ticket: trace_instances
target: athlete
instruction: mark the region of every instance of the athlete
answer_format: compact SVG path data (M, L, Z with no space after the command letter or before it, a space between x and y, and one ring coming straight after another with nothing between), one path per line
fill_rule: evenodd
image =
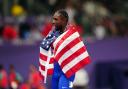
M66 29L68 24L68 17L69 19L67 12L64 10L59 10L55 12L53 16L52 23L54 27L54 30L53 31L49 33L49 35L45 38L44 39L42 42L41 47L46 50L49 50L49 48L53 48L53 46L52 46L54 41L55 41L58 36L59 36L64 32L65 32ZM69 78L68 79L62 71L57 61L55 61L54 64L54 71L52 77L52 89L72 89L73 85L74 77L75 79L75 74L73 75Z

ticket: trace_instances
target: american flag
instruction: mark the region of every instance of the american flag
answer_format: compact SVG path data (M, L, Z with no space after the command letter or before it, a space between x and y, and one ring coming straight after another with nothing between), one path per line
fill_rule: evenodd
M45 38L43 40L40 47L39 63L39 71L41 76L45 83L46 83L46 79L47 75L52 75L53 71L54 66L53 68L54 59L53 54L50 52L52 52L51 45L53 42L60 34L58 31L54 31L52 32Z
M54 60L58 62L63 72L67 77L68 78L78 71L78 70L82 68L89 63L90 63L90 58L88 54L87 50L83 42L80 37L79 33L78 33L76 28L73 26L69 26L71 27L68 27L67 31L66 31L62 34L54 41L53 46L53 52L51 52L51 48L49 48L49 50L45 51L47 50L41 47L40 50L40 65L39 70L45 81L46 81L46 79L47 75L52 74L53 69L54 65L53 67ZM48 45L47 47L49 47Z

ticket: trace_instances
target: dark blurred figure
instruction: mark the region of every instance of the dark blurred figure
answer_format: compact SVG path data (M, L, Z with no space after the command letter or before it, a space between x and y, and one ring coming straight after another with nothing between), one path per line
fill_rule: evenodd
M3 39L8 41L13 40L14 40L18 37L18 33L16 29L14 24L7 24L9 23L5 24L3 31Z
M43 24L41 29L41 33L43 37L46 37L48 34L53 28L52 29L53 26L51 22L49 21L51 21L51 17L50 16L46 16L45 19L44 24Z
M15 71L14 65L11 64L9 68L10 72L9 73L9 88L12 89L16 89L20 86L19 85L22 81L23 80L21 76L18 72Z
M45 23L45 24L41 33L42 33L42 34L45 38L52 29L52 23L47 23L49 22Z
M108 17L104 17L103 20L103 24L107 31L108 35L113 36L117 36L118 35L118 31L117 27L113 18Z
M88 89L89 77L87 71L84 69L80 69L82 70L79 70L76 74L74 82L74 86L73 89Z
M74 21L74 25L81 36L86 35L84 33L84 29L82 24L80 23L82 22L77 21L76 17L77 19L78 17L77 16L73 18L76 19Z
M30 34L28 39L32 41L34 43L39 42L42 38L41 32L39 31L36 24L32 24Z
M101 40L105 38L106 36L107 38L107 31L102 22L102 20L98 20L98 22L97 20L94 26L93 31L94 36L97 40Z
M3 65L0 65L0 89L7 89L8 85L8 81L7 74L6 70L3 68Z
M19 30L19 35L21 39L27 39L30 33L30 26L27 22L23 21L25 22L20 23Z
M19 89L31 89L29 82L27 80L25 81L21 84Z
M31 85L31 89L46 89L43 85L42 87L41 81L42 83L42 80L40 76L38 71L35 66L31 64L30 67L29 80L29 84Z
M121 36L128 36L128 22L127 18L121 17L122 16L117 16L116 18L115 16L116 25L118 29L118 35Z
M0 15L0 40L2 38L3 30L4 26L2 17Z

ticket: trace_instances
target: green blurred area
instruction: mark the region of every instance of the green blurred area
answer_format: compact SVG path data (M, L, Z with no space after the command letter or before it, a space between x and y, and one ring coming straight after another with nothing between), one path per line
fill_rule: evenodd
M57 10L60 9L65 9L67 12L69 16L69 24L77 25L76 26L81 35L86 39L90 41L91 40L99 39L100 40L109 37L124 36L122 37L128 36L128 17L127 19L128 13L128 1L126 0L0 0L0 37L3 41L4 36L3 35L4 29L8 24L12 26L13 23L15 29L15 33L18 33L16 38L22 38L22 30L23 32L23 39L26 38L32 38L31 35L35 35L35 39L40 38L42 37L38 37L40 33L41 34L45 33L46 28L45 30L44 28L51 22L53 13ZM11 31L8 36L10 37L10 34L13 35ZM33 31L37 31L37 35L33 34L36 33ZM22 27L23 24L23 29Z
M28 14L40 14L42 13L47 14L52 12L59 8L64 8L68 0L0 0L0 11L1 15L11 15L11 9L14 4L17 4L22 6ZM88 1L99 2L106 6L113 14L119 14L127 16L128 14L128 1L126 0L70 0L68 1L77 2L73 4L82 3ZM50 4L53 3L55 4Z

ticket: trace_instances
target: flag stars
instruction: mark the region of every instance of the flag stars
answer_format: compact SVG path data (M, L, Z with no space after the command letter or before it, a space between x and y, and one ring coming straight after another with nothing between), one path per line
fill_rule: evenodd
M48 49L49 47L47 44L46 48Z
M49 41L47 41L47 44L49 44Z
M46 42L42 42L43 46L45 43Z
M52 40L49 42L52 43L54 41ZM52 39L53 39L53 38L52 37Z
M56 36L53 36L53 38L56 38Z
M51 33L50 35L47 36L50 37L51 37Z
M44 38L43 41L46 41L46 38Z
M58 31L56 31L50 34L45 38L43 40L41 44L41 47L45 49L46 50L48 50L53 42L59 34Z

